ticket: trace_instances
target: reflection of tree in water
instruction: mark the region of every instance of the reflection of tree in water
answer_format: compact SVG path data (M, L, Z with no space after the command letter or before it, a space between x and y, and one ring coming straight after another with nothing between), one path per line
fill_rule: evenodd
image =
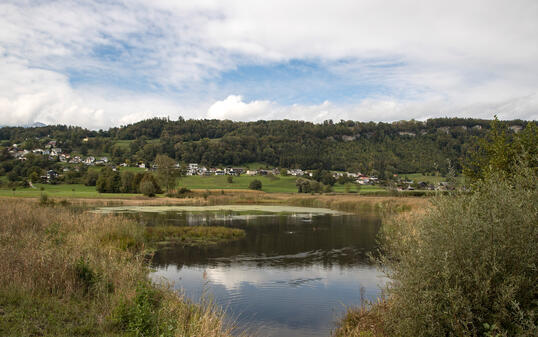
M210 247L168 247L158 251L153 260L154 265L161 266L172 264L179 267L183 265L220 265L243 264L257 266L302 266L319 264L325 267L342 266L349 266L368 263L367 254L375 248L375 238L381 222L378 217L363 217L355 215L320 215L308 217L283 215L250 217L247 219L243 217L225 216L221 213L173 213L167 214L145 213L136 215L140 222L148 225L169 224L186 225L197 221L202 224L238 227L245 229L247 236L241 240Z

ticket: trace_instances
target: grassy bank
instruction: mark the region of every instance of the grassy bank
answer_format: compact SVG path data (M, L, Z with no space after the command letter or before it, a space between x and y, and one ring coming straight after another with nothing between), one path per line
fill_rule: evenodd
M352 213L372 212L383 213L387 213L404 212L418 209L422 209L428 206L429 202L429 198L419 197L391 197L351 195L296 195L288 197L287 204L306 207L314 207L327 208Z
M204 190L191 193L182 198L159 197L153 198L135 195L121 198L109 197L114 195L102 195L98 198L75 198L46 193L49 199L57 203L68 203L74 206L83 207L130 206L192 206L246 204L290 205L294 206L328 208L351 213L374 212L382 213L386 212L415 210L425 208L429 203L430 198L426 197L404 196L386 196L354 194L315 194L267 193L249 190L220 190L208 191ZM18 200L23 198L8 196L0 196L0 201ZM43 192L32 198L37 200Z
M62 207L43 207L29 200L4 200L0 204L0 215L3 220L0 224L0 335L7 336L229 336L232 332L223 325L223 313L214 307L190 303L167 288L155 286L148 281L148 266L144 251L146 246L144 228L121 217L74 212Z

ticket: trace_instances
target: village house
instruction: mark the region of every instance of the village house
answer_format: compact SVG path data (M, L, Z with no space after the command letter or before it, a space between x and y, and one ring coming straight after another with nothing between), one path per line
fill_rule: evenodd
M95 161L95 158L92 156L87 157L84 161L84 164L89 165L93 165Z
M197 175L198 173L198 164L196 163L192 163L188 164L186 175L189 176Z
M76 156L70 159L72 160L69 160L69 163L75 164L83 162L82 161L82 160L80 156Z
M246 175L251 176L257 175L258 173L258 171L256 170L247 170L246 173Z

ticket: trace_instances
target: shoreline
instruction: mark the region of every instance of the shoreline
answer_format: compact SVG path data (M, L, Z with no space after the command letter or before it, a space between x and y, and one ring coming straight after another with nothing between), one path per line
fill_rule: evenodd
M161 196L152 198L139 195L135 195L131 197L120 196L116 197L59 197L47 194L49 201L68 203L74 206L104 207L109 206L191 206L234 205L251 205L255 204L270 205L284 205L319 208L326 208L353 213L360 213L366 211L383 211L387 210L408 211L427 207L431 198L430 196L419 197L415 196L387 196L352 194L318 194L280 193L269 193L254 191L235 190L237 191L223 193L219 192L206 195L196 192L184 198L177 198ZM32 202L39 203L41 197L0 196L0 200L25 200Z

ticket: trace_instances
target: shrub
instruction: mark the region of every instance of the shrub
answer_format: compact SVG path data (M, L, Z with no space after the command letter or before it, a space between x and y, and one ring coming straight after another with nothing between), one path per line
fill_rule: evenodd
M155 188L153 183L147 180L145 180L140 183L140 192L145 195L150 197L154 197L156 192L157 192L156 188Z
M135 336L158 336L159 334L158 318L157 314L161 298L159 291L145 282L141 282L137 288L135 298L131 301L125 301L120 304L116 310L115 316L115 320L118 326L124 331L134 333ZM173 335L169 333L168 335Z
M262 182L260 180L256 179L255 179L251 181L249 185L249 189L256 190L261 190L262 188Z
M227 178L227 182L231 184L232 182L233 184L233 177L232 176L228 176Z
M185 197L191 193L192 191L189 189L185 187L182 187L178 190L174 190L167 193L167 197L172 197L181 198Z
M88 170L85 177L84 178L84 184L87 186L96 186L97 180L99 178L99 174L97 171L93 170Z
M48 195L45 193L41 193L40 198L39 204L42 206L53 206L55 203L53 199L49 199Z
M156 180L152 174L148 173L145 173L140 182L140 189L139 187L140 193L141 193L147 196L153 197L154 195L158 193L162 193L162 191Z
M92 268L90 267L89 262L81 257L75 265L75 273L76 277L80 284L85 294L89 293L92 289L94 285L98 282L98 276Z
M422 217L413 221L394 221L383 228L384 246L386 255L383 261L387 267L388 275L392 280L388 288L388 293L391 303L386 321L389 335L402 336L480 336L484 335L513 336L536 336L538 332L536 311L538 294L537 273L538 249L538 185L534 168L521 168L519 173L509 179L503 179L503 174L491 174L488 179L478 182L473 193L436 197L433 208Z

